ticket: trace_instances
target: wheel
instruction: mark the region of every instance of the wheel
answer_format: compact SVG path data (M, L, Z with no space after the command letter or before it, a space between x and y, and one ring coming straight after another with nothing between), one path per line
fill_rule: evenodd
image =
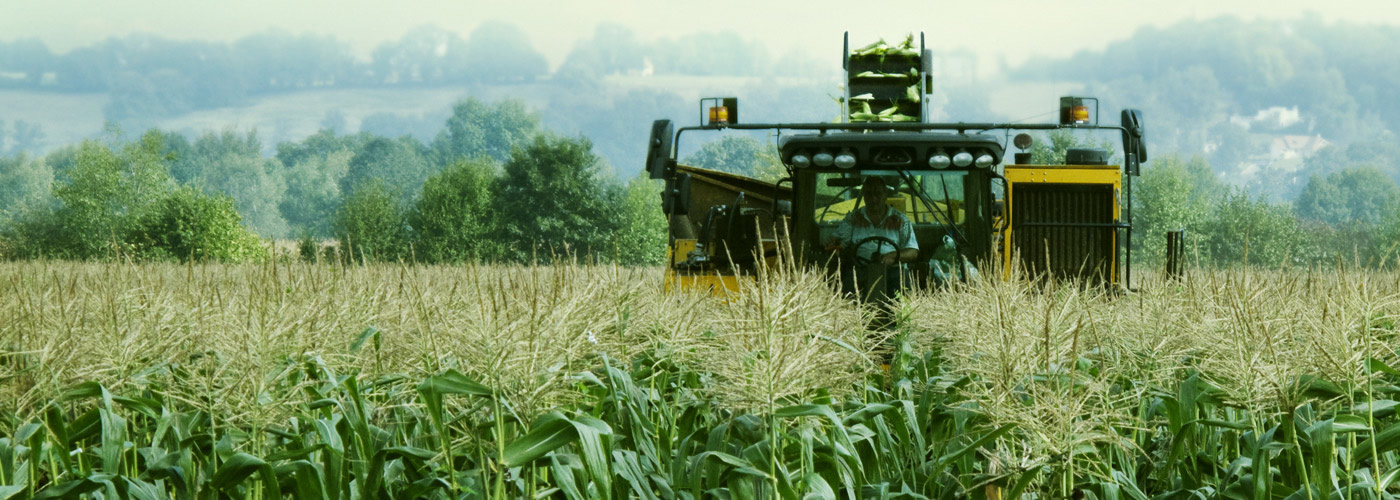
M853 245L851 249L853 261L858 265L863 266L871 264L874 260L861 257L858 249L864 245L871 242L878 243L872 255L877 258L884 253L881 251L887 243L893 250L898 251L899 247L892 239L882 236L871 236L861 240Z

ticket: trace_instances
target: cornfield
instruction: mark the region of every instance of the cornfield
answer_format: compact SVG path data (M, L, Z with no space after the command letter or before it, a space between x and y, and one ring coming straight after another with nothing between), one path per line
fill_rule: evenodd
M254 265L23 262L0 266L0 498L604 498L683 499L716 498L1394 498L1400 490L1400 370L1400 275L1340 269L1196 271L1185 283L1149 279L1134 293L1109 292L1077 283L1015 279L912 292L902 301L894 331L868 331L871 313L836 295L823 276L790 270L765 273L741 293L726 298L660 291L660 270L567 264L539 267L382 265L348 266L282 262Z

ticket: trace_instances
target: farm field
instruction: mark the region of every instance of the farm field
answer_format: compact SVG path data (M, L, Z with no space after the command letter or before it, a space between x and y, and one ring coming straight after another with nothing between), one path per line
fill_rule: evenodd
M1108 293L1070 283L986 282L950 290L913 292L898 313L901 325L892 332L866 331L865 312L830 292L824 278L809 273L773 270L741 294L722 300L699 294L660 292L661 270L598 266L346 266L287 262L244 265L0 262L0 498L274 498L1153 498L1393 498L1400 490L1400 420L1395 413L1400 386L1400 275L1393 271L1195 271L1186 284L1145 279L1137 293Z

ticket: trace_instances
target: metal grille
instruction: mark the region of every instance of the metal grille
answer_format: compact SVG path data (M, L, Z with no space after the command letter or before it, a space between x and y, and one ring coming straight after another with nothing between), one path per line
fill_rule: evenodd
M1022 265L1035 277L1048 273L1058 277L1077 277L1088 280L1103 281L1111 279L1116 262L1113 211L1115 200L1111 185L1032 184L1015 186L1012 200L1013 242L1019 253Z

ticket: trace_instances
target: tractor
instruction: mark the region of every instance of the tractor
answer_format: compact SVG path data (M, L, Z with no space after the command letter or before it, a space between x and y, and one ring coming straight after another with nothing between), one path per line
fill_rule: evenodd
M848 243L837 253L830 243L850 216L865 204L860 187L874 175L888 185L884 201L907 219L917 243L917 257L902 265L915 286L967 280L980 273L1008 277L1014 264L1033 277L1061 277L1119 288L1131 287L1131 181L1147 158L1141 111L1123 109L1119 126L1099 124L1097 98L1077 96L1059 98L1059 119L1053 123L934 123L926 103L932 84L932 58L920 34L916 48L912 34L901 43L878 43L852 49L847 34L843 49L845 80L841 120L828 123L747 123L740 121L737 97L702 98L699 125L676 128L669 119L656 120L651 127L646 164L650 177L664 181L661 203L669 228L666 288L709 290L717 295L740 288L759 268L787 255L800 265L820 267L842 276L843 289L851 286L871 255L886 253L896 243L879 237ZM687 133L764 129L779 136L777 151L788 176L773 182L677 163L677 147ZM1121 162L1112 162L1106 148L1070 148L1056 165L1032 163L1030 131L1106 131L1120 141Z

